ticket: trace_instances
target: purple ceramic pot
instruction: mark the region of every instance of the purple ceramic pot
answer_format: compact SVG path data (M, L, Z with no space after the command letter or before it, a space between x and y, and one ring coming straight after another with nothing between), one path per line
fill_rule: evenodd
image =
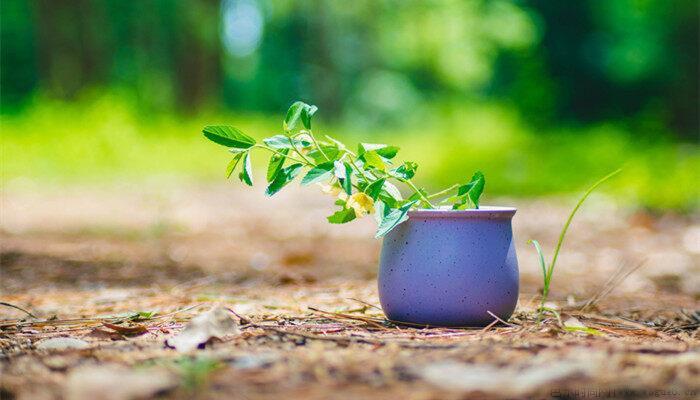
M409 212L409 219L392 230L383 240L378 281L380 302L385 313L390 320L436 326L485 326L494 320L489 311L506 321L514 310L518 299L519 283L519 273L512 233L511 220L516 211L515 208L483 206L476 210L438 210L426 209Z

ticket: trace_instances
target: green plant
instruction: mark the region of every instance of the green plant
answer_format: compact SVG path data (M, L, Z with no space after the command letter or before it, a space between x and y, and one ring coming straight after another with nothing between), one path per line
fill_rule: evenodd
M458 210L479 207L479 200L485 185L484 175L478 171L474 173L470 181L463 185L456 184L433 194L415 185L412 180L416 173L418 166L415 162L407 161L396 166L394 159L400 147L383 144L359 143L355 153L341 142L327 135L324 140L317 140L311 128L312 117L318 111L316 106L297 101L290 106L283 123L283 133L264 139L261 145L254 138L231 126L206 126L203 130L204 136L217 144L228 147L233 156L225 170L228 179L241 164L239 179L249 186L253 185L251 154L254 149L262 149L271 153L266 174L268 196L274 195L305 171L300 185L319 184L324 192L337 198L335 204L341 208L326 219L331 223L342 224L374 212L378 223L376 237L381 237L406 220L408 211L417 208L433 209L443 205L451 205L452 209ZM395 181L406 185L413 193L405 199L399 190L391 181Z
M621 168L607 175L596 182L587 190L579 200L571 212L564 225L560 233L550 265L547 266L541 246L537 240L530 240L527 242L533 244L538 255L538 259L543 275L543 287L541 300L538 309L538 322L545 311L552 311L548 308L544 306L546 302L549 294L553 272L557 260L566 234L571 223L575 215L584 202L597 187L619 173Z

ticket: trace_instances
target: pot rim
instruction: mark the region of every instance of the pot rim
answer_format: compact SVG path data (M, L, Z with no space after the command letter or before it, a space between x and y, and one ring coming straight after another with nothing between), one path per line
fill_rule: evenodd
M517 210L515 207L489 206L481 206L477 209L454 210L448 208L426 209L419 209L408 211L408 218L440 218L463 219L511 219Z

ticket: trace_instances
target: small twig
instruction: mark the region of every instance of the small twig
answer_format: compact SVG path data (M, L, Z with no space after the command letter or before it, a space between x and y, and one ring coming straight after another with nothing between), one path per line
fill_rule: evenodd
M625 327L627 330L631 330L644 332L648 335L655 336L671 340L673 338L661 331L650 327L638 322L622 317L607 317L599 315L589 315L581 313L574 313L576 312L567 314L585 319L599 322L595 322L598 326L601 322L609 324L611 327L620 328Z
M365 301L359 299L353 298L349 298L347 299L352 300L368 306L376 309L383 312L383 310L379 307L375 305Z
M514 325L505 321L490 311L487 310L487 313L493 317L494 317L495 320L500 322L508 326L513 327Z
M623 263L618 269L598 292L582 306L580 310L583 311L591 307L597 303L611 292L633 273L639 269L648 261L645 259L635 264L628 268L629 264Z
M233 314L238 318L239 318L241 324L252 324L252 321L249 319L240 315L233 310L233 309L226 307L224 308Z
M0 302L0 305L16 309L21 311L25 313L32 318L37 319L39 318L35 316L35 315L28 311L18 306L14 305L10 303L4 302Z
M491 329L494 325L498 323L499 321L498 319L494 319L494 320L480 331L483 333L484 333Z
M356 316L342 313L334 312L330 312L322 310L317 309L312 307L307 307L311 310L325 315L330 315L338 317L347 319L360 321L384 331L386 327L380 324L381 320L377 320L372 318L366 317Z

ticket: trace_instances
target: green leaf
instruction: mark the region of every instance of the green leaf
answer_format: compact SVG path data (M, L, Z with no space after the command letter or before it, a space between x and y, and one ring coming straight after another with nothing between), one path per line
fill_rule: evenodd
M533 244L538 255L538 259L543 275L543 279L545 287L548 291L549 285L547 277L548 276L546 263L542 249L538 241L536 240L528 240L528 244Z
M326 145L320 144L320 146L323 151L322 154L320 150L316 149L311 150L306 156L313 159L316 164L324 163L324 162L336 160L340 157L340 150L334 145ZM328 159L325 158L328 157Z
M239 175L240 180L250 186L253 186L252 172L252 168L250 156L248 152L245 152L243 159L243 168Z
M290 149L295 146L303 148L311 146L313 144L309 141L296 139L293 139L293 147L292 142L289 137L279 134L269 138L263 139L263 142L272 148L277 149Z
M286 159L286 155L287 155L290 149L282 149L278 151L283 154L274 153L271 157L268 165L267 174L267 181L272 182L275 178L283 166Z
M368 169L373 168L383 171L386 169L386 165L384 159L374 151L370 151L364 153L360 158L364 163L364 169Z
M284 168L282 168L275 178L268 186L266 190L266 195L271 196L278 192L286 185L294 179L302 170L303 164L299 163L295 163Z
M399 147L395 146L387 146L383 148L381 148L376 150L377 154L387 159L391 159L394 158L400 149Z
M396 155L399 150L399 147L391 146L384 144L360 143L358 146L358 157L363 155L364 153L374 151L379 155L387 159L391 159Z
M375 237L379 238L384 236L398 225L408 219L407 214L411 207L416 204L417 201L412 201L403 205L399 208L395 208L383 207L382 212L382 218L377 230Z
M289 131L295 129L300 120L307 129L311 129L311 117L315 114L318 109L316 106L310 105L300 101L295 101L290 107L287 112L283 126L285 131Z
M271 148L280 149L286 148L287 149L292 148L292 145L288 137L280 134L271 137L263 139L263 142Z
M357 155L358 157L369 151L371 151L386 147L387 145L382 144L360 143L358 145Z
M386 192L387 195L394 199L399 201L403 200L401 193L397 187L393 184L387 181L384 185L383 188L383 192Z
M360 143L358 146L358 158L364 162L364 169L368 169L375 168L384 171L386 168L386 164L391 164L390 159L394 157L398 152L399 148L395 146L390 146L383 144Z
M346 175L346 173L345 164L341 161L337 160L335 161L334 162L334 175L339 179L344 179Z
M478 209L479 207L479 199L484 189L485 183L485 178L483 173L477 170L472 177L470 182L458 188L458 201L453 205L453 209L465 209L471 207Z
M335 167L334 162L331 161L318 165L310 170L304 177L301 182L301 185L304 186L317 182L325 180L329 178L333 175L333 171Z
M285 131L293 130L295 128L301 117L302 110L303 110L305 103L299 101L295 101L289 108L286 115L283 125Z
M203 132L204 136L210 140L216 143L227 147L241 149L247 149L251 147L256 143L255 139L251 137L234 127L220 125L222 126L208 126L204 127Z
M355 219L356 217L355 211L351 208L347 208L349 209L344 209L336 212L332 215L326 218L331 224L341 224L349 222Z
M306 129L311 129L311 119L318 109L315 105L305 105L307 106L303 108L301 115L301 119L303 124Z
M377 200L374 205L375 207L375 212L374 217L377 224L379 226L386 215L390 210L390 207L387 206L385 202L381 200Z
M379 200L380 199L389 206L393 208L398 208L403 200L403 198L400 192L397 187L388 181L386 181L383 186L379 196Z
M348 195L352 195L352 168L350 164L346 162L334 161L335 170L335 174L338 178L341 186Z
M392 175L398 178L406 180L410 179L414 176L416 171L418 167L415 162L407 161L397 168L390 171Z
M364 188L364 192L374 200L376 201L382 190L386 180L385 178L382 178L375 181L368 185Z
M227 166L226 172L226 176L227 180L231 176L243 155L245 153L236 153L233 157L229 162Z

